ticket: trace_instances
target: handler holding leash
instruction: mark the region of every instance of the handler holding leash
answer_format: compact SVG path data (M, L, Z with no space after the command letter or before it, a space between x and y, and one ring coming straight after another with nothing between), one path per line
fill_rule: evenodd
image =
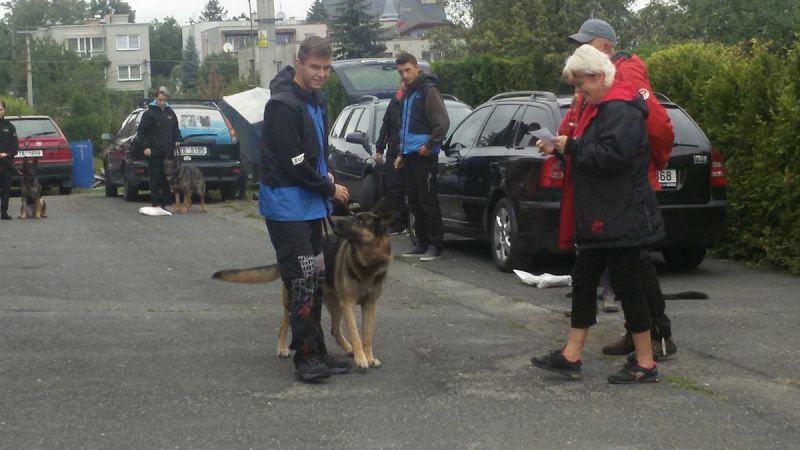
M143 115L137 130L137 136L144 148L144 156L147 157L151 203L153 207L164 207L172 204L172 198L164 168L164 160L175 156L175 150L179 145L182 138L176 115L167 102L168 93L165 87L160 87L155 100L149 104L148 108Z
M0 219L5 220L12 220L12 218L8 213L9 202L12 178L13 173L17 171L13 164L13 160L18 151L18 137L14 125L5 118L6 103L0 100L0 194L1 198L0 215Z
M349 371L352 365L328 355L320 322L325 271L322 249L322 233L323 221L329 215L331 198L337 202L346 205L349 200L349 191L343 186L334 184L333 179L327 168L326 100L321 90L330 75L332 50L328 41L313 35L302 42L295 63L295 68L286 67L270 83L271 98L265 107L263 124L261 157L263 169L259 197L261 213L265 218L271 242L275 250L282 280L289 294L290 325L292 332L291 350L295 350L294 361L296 373L301 380L310 381Z

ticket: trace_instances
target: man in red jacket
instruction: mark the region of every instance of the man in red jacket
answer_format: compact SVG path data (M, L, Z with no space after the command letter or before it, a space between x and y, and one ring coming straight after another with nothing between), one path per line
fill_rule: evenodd
M589 19L580 27L579 31L568 38L579 44L588 44L607 55L617 69L616 78L629 82L637 89L649 108L646 125L650 148L650 159L648 167L648 179L655 192L661 189L658 179L658 171L666 167L674 141L674 132L668 113L653 94L645 64L638 56L619 52L615 49L617 38L614 30L607 22L597 19ZM655 268L646 252L642 252L643 270L642 279L652 314L653 327L651 331L653 342L653 350L657 361L677 352L677 348L671 338L671 321L665 313L666 306L658 281ZM559 135L572 136L574 132L585 104L584 99L578 96L559 127ZM631 353L634 348L630 334L626 333L619 341L603 348L603 353L617 355ZM566 236L573 227L568 227L566 234L562 222L562 235L559 241L563 243L571 242L573 236ZM571 192L564 191L565 197L571 196Z

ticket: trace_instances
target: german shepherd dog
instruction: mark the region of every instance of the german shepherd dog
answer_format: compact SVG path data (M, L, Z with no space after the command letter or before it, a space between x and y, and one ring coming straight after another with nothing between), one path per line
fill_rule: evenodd
M374 356L372 347L377 301L382 293L391 260L391 242L388 230L395 217L394 211L381 211L382 204L380 200L371 211L361 212L352 217L334 220L333 230L338 239L334 242L326 236L324 244L324 257L326 268L326 280L324 288L323 301L331 316L332 322L331 332L340 347L353 358L357 367L364 370L370 367L381 367L381 362ZM276 264L240 270L224 270L213 274L214 279L243 283L267 283L281 278ZM283 313L278 336L278 356L284 358L290 356L286 341L289 320L288 293L285 286L282 293ZM358 331L354 309L355 305L360 305L362 314L363 340ZM352 344L342 334L341 319L344 318Z
M202 209L204 212L208 212L205 204L205 183L202 172L198 168L194 167L185 166L174 158L166 158L164 161L164 171L171 190L175 197L175 212L182 213L188 213L192 203L191 199L194 192L199 196ZM181 203L180 199L181 193L183 196L183 208L179 207Z
M28 158L23 159L22 176L20 187L20 191L21 207L19 219L34 218L46 218L46 203L42 196L42 187L36 174L36 169L38 166L38 159L34 158L31 164Z

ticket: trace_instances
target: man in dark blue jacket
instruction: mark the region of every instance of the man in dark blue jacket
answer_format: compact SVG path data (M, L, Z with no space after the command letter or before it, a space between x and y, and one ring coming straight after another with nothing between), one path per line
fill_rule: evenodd
M414 217L414 229L418 242L417 247L401 256L408 257L419 257L420 261L429 261L441 258L443 231L441 212L438 199L437 168L439 152L449 126L449 117L436 78L421 71L414 56L403 52L396 59L397 69L405 86L400 133L400 146L401 156L395 159L395 167L405 167L405 185L409 208Z
M326 101L321 90L330 75L332 50L328 41L318 37L309 37L301 44L294 67L286 67L270 83L271 98L265 107L262 134L262 175L259 197L261 214L265 217L270 239L275 250L282 280L289 294L289 309L292 338L290 349L295 350L294 362L297 375L305 382L327 377L332 373L346 373L351 367L349 362L339 361L327 354L320 322L325 271L322 249L322 226L331 209L330 200L346 205L349 199L347 188L335 184L326 164L328 155L326 125Z
M137 137L144 148L144 156L147 157L148 164L149 186L151 194L151 203L153 207L164 207L172 204L172 198L164 169L164 159L175 157L175 151L182 139L176 114L167 102L168 92L163 86L158 92L155 100L149 104L148 108L143 115L137 130Z

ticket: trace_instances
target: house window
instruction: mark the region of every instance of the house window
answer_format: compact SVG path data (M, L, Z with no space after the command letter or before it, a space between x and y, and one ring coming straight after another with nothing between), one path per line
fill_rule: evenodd
M137 65L127 65L123 66L118 66L118 81L138 81L142 80L141 66Z
M294 36L295 36L294 32L277 32L276 35L276 43L279 44L288 44L294 42Z
M67 49L76 53L81 57L90 58L102 54L105 50L105 38L89 37L82 37L80 38L70 38L66 39Z
M116 38L117 46L117 50L121 51L134 50L141 50L139 35L117 35Z

